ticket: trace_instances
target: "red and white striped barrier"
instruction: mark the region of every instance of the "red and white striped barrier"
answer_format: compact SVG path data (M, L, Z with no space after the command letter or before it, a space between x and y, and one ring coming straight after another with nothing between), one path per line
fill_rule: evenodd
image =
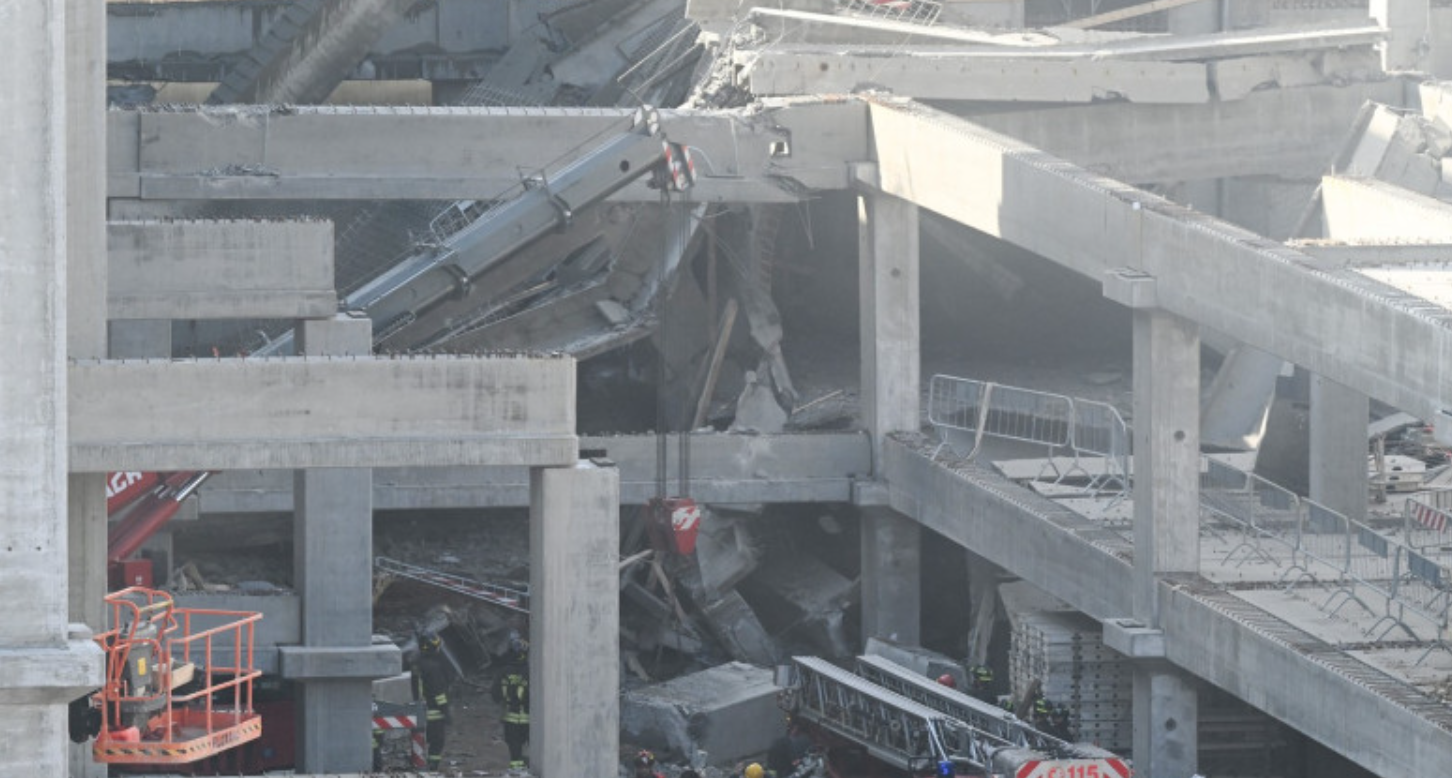
M1449 521L1448 514L1440 510L1413 500L1408 500L1407 505L1413 519L1426 528L1441 532L1446 531Z
M411 730L411 747L410 760L414 768L427 768L427 745L425 731L416 718L411 716L397 715L393 716L374 716L373 721L373 728L378 731L401 730Z

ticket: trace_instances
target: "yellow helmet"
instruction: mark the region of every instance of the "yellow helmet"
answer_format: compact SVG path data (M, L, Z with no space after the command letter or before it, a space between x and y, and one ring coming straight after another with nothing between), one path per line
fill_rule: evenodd
M751 763L744 769L743 778L764 778L765 772L761 765L757 763Z

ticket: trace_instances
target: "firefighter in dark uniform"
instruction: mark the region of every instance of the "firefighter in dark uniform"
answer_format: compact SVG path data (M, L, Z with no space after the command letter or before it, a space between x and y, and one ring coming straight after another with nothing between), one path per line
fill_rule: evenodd
M426 730L429 770L436 771L440 768L446 738L447 726L451 720L449 700L447 693L454 676L452 666L444 655L441 639L437 634L430 632L419 635L419 651L414 670L415 697L427 703Z
M505 664L496 679L492 692L493 699L504 707L502 717L504 738L509 750L511 770L523 770L528 765L523 748L529 739L529 689L528 644L523 639L513 638L505 660Z

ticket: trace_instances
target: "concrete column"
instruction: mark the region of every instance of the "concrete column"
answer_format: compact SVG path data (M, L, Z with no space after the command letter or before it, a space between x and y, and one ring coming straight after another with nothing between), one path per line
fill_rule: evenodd
M619 471L582 461L573 468L535 468L531 470L530 536L531 615L530 658L531 720L530 764L532 774L546 778L616 775L619 746Z
M6 217L0 221L0 244L5 247L0 279L7 300L0 307L0 332L7 364L0 380L0 524L0 592L6 593L7 613L0 626L0 775L65 775L67 770L67 703L99 685L101 662L97 646L69 628L66 363L67 160L66 94L66 3L60 0L7 3L0 41L14 61L0 76L0 92L6 95L7 110L0 118L0 136L7 152L0 156L0 195Z
M919 226L918 207L911 202L872 190L876 168L864 165L857 173L866 185L858 205L861 378L861 404L864 428L871 434L875 475L879 467L883 440L892 431L918 431L920 424L920 341ZM862 511L861 554L862 640L879 636L915 646L920 639L920 529L916 523L886 508L868 507Z
M1200 349L1197 325L1153 306L1152 278L1141 300L1149 304L1135 308L1133 315L1134 463L1133 492L1134 508L1135 618L1152 629L1159 628L1159 575L1196 571L1199 563L1198 521ZM1160 659L1140 658L1134 664L1134 753L1137 771L1154 776L1190 776L1197 772L1197 697L1192 678ZM1133 293L1120 299L1135 299Z
M371 769L371 680L400 671L400 656L395 646L371 646L372 570L372 470L339 468L296 471L294 487L294 582L302 603L302 646L282 649L282 675L298 681L298 770L308 772L363 772ZM302 321L297 330L298 353L308 355L371 354L371 321L340 316L332 320Z
M1133 754L1136 774L1150 776L1182 776L1186 778L1198 774L1197 763L1198 698L1197 683L1194 677L1161 660L1140 660L1134 664L1133 693L1134 724L1133 729Z
M96 184L105 177L105 61L107 20L104 6L85 0L65 0L66 43L67 271L66 338L70 358L100 358L106 354L106 296L107 292L106 203L104 187ZM103 598L107 590L105 474L69 474L68 479L68 608L71 621L85 624L95 633L104 628ZM89 742L70 745L70 778L99 778L107 773L106 765L93 761Z
M1157 576L1165 573L1198 572L1199 556L1198 522L1200 345L1197 324L1156 308L1135 309L1133 318L1134 554L1136 584L1135 617L1158 626Z
M1313 500L1358 521L1365 520L1368 506L1368 439L1369 401L1367 396L1313 373L1310 388L1310 414L1309 479L1310 495Z
M1387 71L1425 71L1431 62L1430 0L1370 0L1369 15L1388 30L1387 38L1381 45L1383 69Z
M871 434L876 472L883 437L892 431L918 431L920 424L920 311L918 207L911 202L882 193L868 192L859 197L859 276L861 372L861 405L864 428Z
M970 628L967 660L970 665L987 665L989 657L989 646L996 621L997 591L1000 569L989 560L965 549L964 554L969 576Z
M915 521L887 508L863 508L861 515L861 577L860 582L863 644L871 637L884 638L907 645L917 645L920 640L921 568L920 527Z

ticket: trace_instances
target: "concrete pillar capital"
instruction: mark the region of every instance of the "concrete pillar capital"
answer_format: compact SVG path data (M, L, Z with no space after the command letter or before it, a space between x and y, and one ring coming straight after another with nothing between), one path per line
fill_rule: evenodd
M881 186L880 169L876 162L851 162L849 166L849 177L855 190L862 194L881 193Z
M852 504L860 508L875 507L888 507L890 503L890 487L885 481L869 479L858 479L851 482Z
M1157 282L1155 277L1139 269L1127 267L1119 267L1106 270L1103 280L1103 293L1106 298L1136 310L1159 308L1157 296Z
M339 679L373 679L396 675L402 671L402 653L395 644L379 644L366 646L321 647L315 646L278 646L281 675L285 678L297 680Z
M99 688L104 680L104 657L101 648L90 637L90 630L83 625L72 624L70 638L63 646L49 647L0 649L0 665L6 669L0 676L0 705L66 704Z
M1131 618L1118 618L1103 621L1103 642L1109 647L1133 659L1142 660L1165 659L1165 637L1163 631Z

